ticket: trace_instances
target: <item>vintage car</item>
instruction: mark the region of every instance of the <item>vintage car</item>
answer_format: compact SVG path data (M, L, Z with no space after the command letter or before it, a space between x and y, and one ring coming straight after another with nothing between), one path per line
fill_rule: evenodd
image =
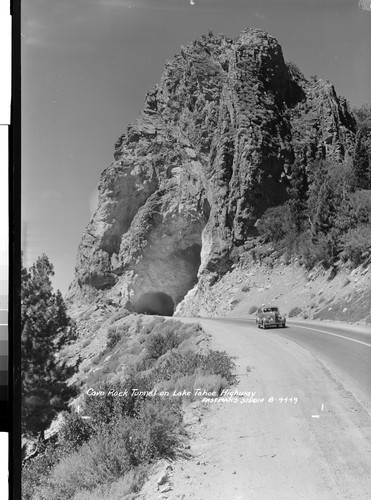
M263 306L258 309L256 315L256 323L258 328L279 327L286 327L286 317L282 314L280 312L278 307L267 306Z

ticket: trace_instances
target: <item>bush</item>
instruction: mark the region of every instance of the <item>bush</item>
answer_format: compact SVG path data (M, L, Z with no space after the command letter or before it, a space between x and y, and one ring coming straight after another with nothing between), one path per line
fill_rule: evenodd
M235 383L236 379L234 374L235 364L231 357L224 352L216 351L211 351L207 354L200 354L189 350L182 352L173 352L159 363L153 370L150 377L156 382L163 380L170 380L174 375L179 376L184 376L196 374L201 375L205 375L212 374L219 375L227 380L229 384Z
M181 429L181 422L180 401L175 401L158 397L148 399L142 403L138 418L134 419L123 419L115 424L115 428L119 429L120 435L127 436L127 447L131 463L135 465L153 460L162 456L171 456L174 452L179 440L179 432Z
M157 326L165 322L165 318L161 317L157 317L155 318L142 328L141 332L143 335L147 335L151 333L154 329Z
M92 491L86 490L79 491L73 498L73 500L118 500L136 498L134 495L140 491L147 477L147 467L143 466L139 466L131 470L122 477L112 483L99 486Z
M125 440L116 434L109 432L108 428L103 427L97 435L91 438L89 442L83 444L79 450L68 455L61 460L54 468L49 476L48 485L41 488L38 492L38 500L66 500L72 498L75 493L81 489L92 490L99 485L117 479L130 470L130 461Z
M53 468L47 482L37 489L38 500L63 500L72 498L74 494L82 490L92 491L101 485L118 479L139 465L147 463L158 457L171 456L177 446L181 429L181 420L180 407L169 400L157 398L142 402L139 413L136 417L120 416L109 424L101 427L97 434L81 446L79 450L68 454Z
M178 335L173 332L167 332L165 333L159 333L151 335L147 340L145 345L147 349L148 355L151 358L157 359L170 350L179 346L181 342L181 340Z
M292 223L288 206L285 204L277 207L269 208L264 214L256 223L256 227L259 234L265 242L270 242L277 243L282 241L287 233L292 232Z
M149 385L147 378L138 373L130 375L126 381L121 385L113 386L107 383L101 384L94 389L96 392L101 391L103 395L90 396L85 394L84 403L84 410L85 414L91 417L90 424L96 429L106 425L117 418L124 416L135 416L138 411L138 406L145 396L138 397L133 395L133 389L143 392L153 389ZM124 395L114 396L111 391L115 391Z
M121 339L121 338L127 334L129 329L129 325L124 325L122 326L111 326L108 328L107 337L107 349L111 349L117 345L117 344Z
M115 328L109 327L107 335L107 349L111 349L118 343L121 338L121 335L119 331Z
M112 324L127 316L131 314L132 313L128 310L124 308L112 315L109 321L110 324Z
M67 449L73 450L78 448L85 442L89 440L93 433L93 429L90 425L86 420L81 418L78 413L73 412L71 413L65 413L64 418L64 422L60 430L58 435L59 439L61 445Z
M363 261L371 256L371 225L363 225L347 232L342 239L342 249L341 256L343 260L348 261L348 260L355 266L361 265Z
M254 314L257 310L258 308L255 306L253 306L249 308L248 313L249 314Z
M309 233L300 235L300 236L297 240L297 254L301 257L301 261L307 270L312 269L317 264L321 264L326 270L333 264L335 256L335 245L330 236L326 236L322 234L318 235L314 241Z
M295 308L291 309L288 315L290 317L294 317L299 315L302 311L302 309L298 307L293 307Z
M36 497L34 496L37 489L41 487L47 480L48 475L54 466L63 456L63 450L54 443L49 443L42 446L39 452L39 454L29 460L23 465L22 472L22 500L31 500Z
M147 339L145 345L148 353L148 357L157 359L170 350L178 347L185 338L181 331L188 330L183 328L183 324L180 322L168 321L160 325L156 325Z

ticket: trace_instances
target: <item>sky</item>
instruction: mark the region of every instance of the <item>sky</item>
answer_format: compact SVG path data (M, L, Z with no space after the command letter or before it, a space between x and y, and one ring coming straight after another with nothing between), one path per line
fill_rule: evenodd
M55 268L54 284L64 295L73 279L78 245L85 228L97 206L97 188L101 173L113 160L114 142L138 116L143 107L145 95L160 79L166 61L179 52L181 47L210 30L235 39L245 27L262 28L277 38L282 47L285 59L296 63L307 77L315 74L334 83L337 94L345 96L352 107L371 102L371 13L358 8L357 0L21 0L22 144L22 241L25 265L30 266L43 252L49 257Z

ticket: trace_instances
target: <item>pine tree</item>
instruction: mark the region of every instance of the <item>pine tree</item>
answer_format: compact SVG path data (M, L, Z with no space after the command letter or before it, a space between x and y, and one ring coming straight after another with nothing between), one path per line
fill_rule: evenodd
M44 432L58 412L67 408L67 402L75 393L74 389L67 386L66 381L77 368L69 368L57 362L58 344L61 337L71 326L71 321L66 312L66 308L60 292L54 293L50 277L54 275L53 267L46 255L41 255L29 270L22 267L21 278L21 343L22 355L21 360L22 382L22 430L25 434L34 435Z
M358 131L356 138L355 150L354 151L353 166L355 178L355 187L358 189L371 189L371 129L363 128Z
M296 160L293 165L290 183L289 193L290 199L288 203L292 220L297 233L299 233L303 231L307 217L307 210L308 188L309 190L305 163L298 160Z

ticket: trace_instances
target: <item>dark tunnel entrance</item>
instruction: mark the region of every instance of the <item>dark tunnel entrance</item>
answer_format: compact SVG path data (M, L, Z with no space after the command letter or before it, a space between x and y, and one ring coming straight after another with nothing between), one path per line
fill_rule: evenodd
M151 292L141 295L134 308L137 313L146 314L166 316L172 316L174 313L174 309L175 307L174 302L170 296L162 292Z

